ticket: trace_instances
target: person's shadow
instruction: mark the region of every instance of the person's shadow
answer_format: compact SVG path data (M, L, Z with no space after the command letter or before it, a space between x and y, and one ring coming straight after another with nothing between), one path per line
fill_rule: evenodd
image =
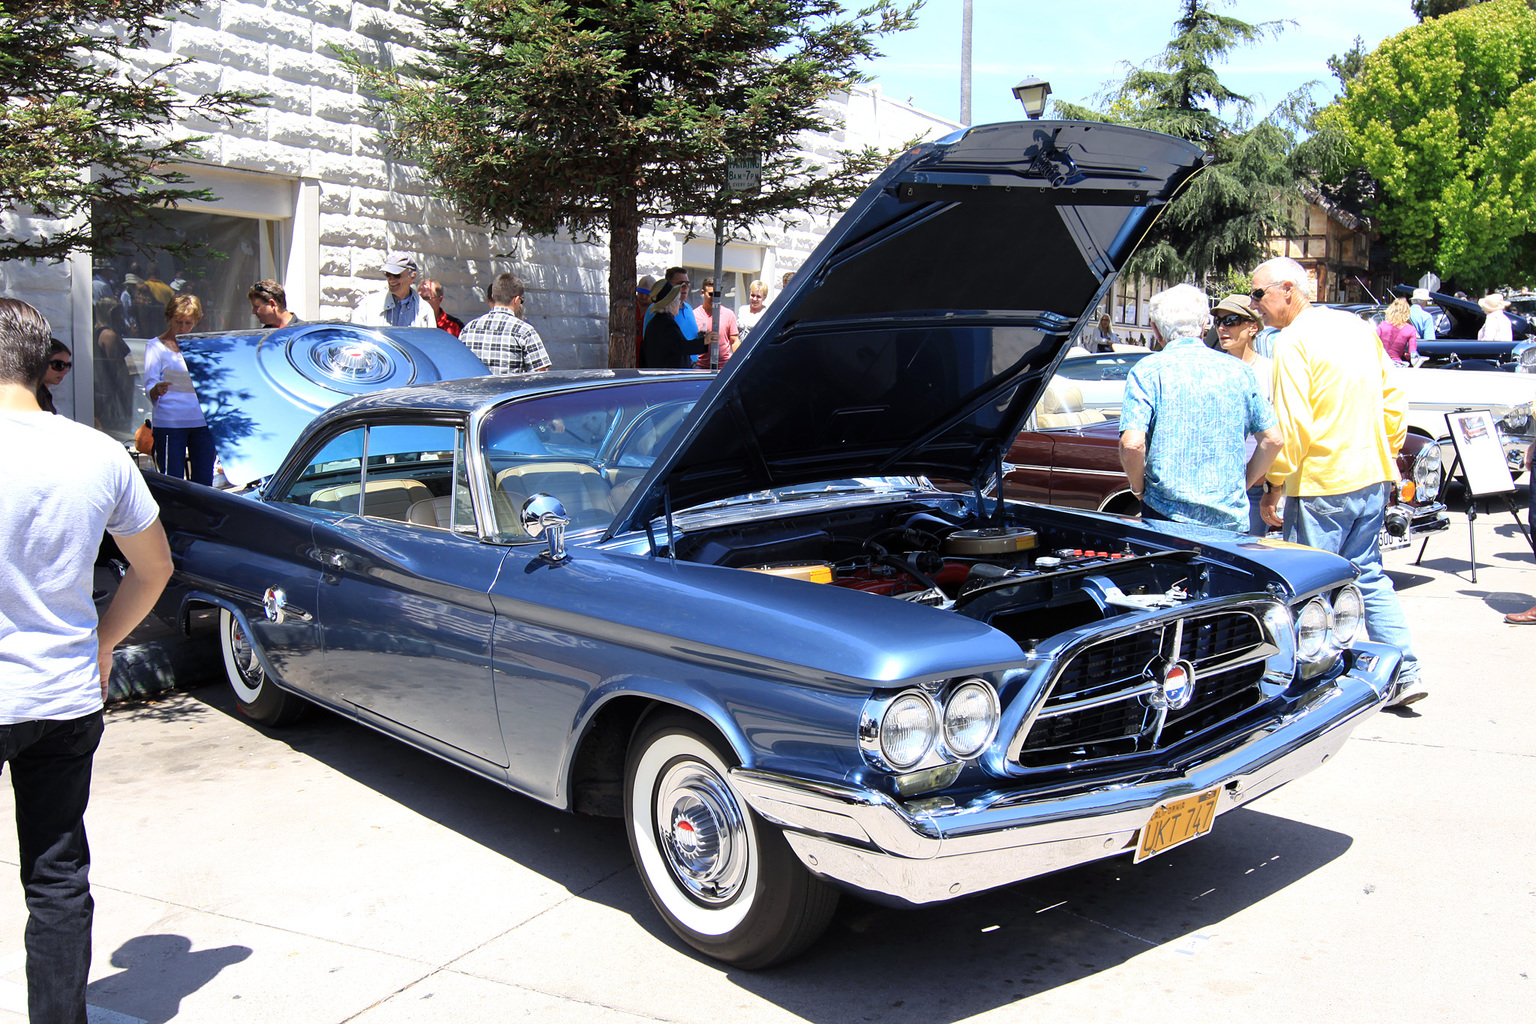
M138 936L127 941L114 952L110 962L122 971L91 983L86 991L88 1003L142 1019L148 1024L162 1024L175 1018L179 1011L181 999L198 990L214 978L224 967L241 962L251 956L253 950L244 946L234 945L192 952L190 939L180 935L153 934Z

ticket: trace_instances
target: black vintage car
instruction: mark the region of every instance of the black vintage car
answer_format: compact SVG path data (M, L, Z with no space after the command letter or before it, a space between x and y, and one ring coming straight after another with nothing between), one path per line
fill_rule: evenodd
M1459 364L1465 368L1498 368L1513 361L1515 351L1521 342L1536 336L1529 320L1513 307L1506 311L1512 326L1513 341L1484 341L1477 338L1487 316L1475 300L1463 299L1440 292L1429 292L1433 305L1427 308L1435 320L1437 338L1430 340L1421 339L1417 346L1420 354L1435 363ZM1414 287L1399 284L1393 288L1396 294L1411 298ZM1372 319L1381 320L1379 314Z

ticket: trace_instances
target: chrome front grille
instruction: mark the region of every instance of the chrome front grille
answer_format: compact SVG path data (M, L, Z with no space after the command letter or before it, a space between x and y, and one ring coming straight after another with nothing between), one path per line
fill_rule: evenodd
M1264 699L1261 683L1267 668L1266 660L1278 650L1268 639L1259 615L1245 609L1228 609L1155 623L1141 630L1109 637L1076 651L1060 665L1034 713L1026 717L1012 744L1011 759L1023 768L1041 768L1167 747L1250 710ZM1159 659L1188 662L1194 667L1194 692L1188 704L1178 709L1155 707L1152 698L1161 685L1148 668Z

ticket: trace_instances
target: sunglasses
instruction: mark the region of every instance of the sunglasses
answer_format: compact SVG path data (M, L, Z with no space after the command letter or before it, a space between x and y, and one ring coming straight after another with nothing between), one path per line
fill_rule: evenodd
M49 364L52 369L56 371L62 372L70 370L72 366L72 361L56 360L50 360Z
M1215 323L1219 326L1229 328L1233 327L1245 322L1250 322L1250 318L1234 313L1229 313L1216 318Z
M1285 282L1273 282L1265 286L1253 289L1250 293L1252 300L1256 302L1262 301L1268 290L1278 286Z

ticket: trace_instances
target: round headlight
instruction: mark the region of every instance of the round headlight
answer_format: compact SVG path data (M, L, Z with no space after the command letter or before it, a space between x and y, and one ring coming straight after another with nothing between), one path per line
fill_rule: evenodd
M932 747L937 737L938 724L932 703L923 694L909 693L899 697L890 704L881 720L879 744L882 756L891 767L902 771L922 761Z
M971 680L954 689L945 705L943 726L946 745L951 753L962 759L968 759L977 755L991 742L999 723L999 702L992 688L978 680Z
M1361 592L1352 584L1340 589L1333 597L1333 620L1332 635L1333 643L1339 647L1347 647L1364 634L1364 624L1365 612Z
M1439 444L1431 444L1423 448L1415 458L1412 473L1416 496L1421 501L1432 501L1439 497L1443 478L1443 466Z
M1321 598L1314 598L1304 606L1297 618L1297 653L1300 658L1308 661L1315 660L1323 654L1329 644L1330 636L1330 616L1327 606Z

